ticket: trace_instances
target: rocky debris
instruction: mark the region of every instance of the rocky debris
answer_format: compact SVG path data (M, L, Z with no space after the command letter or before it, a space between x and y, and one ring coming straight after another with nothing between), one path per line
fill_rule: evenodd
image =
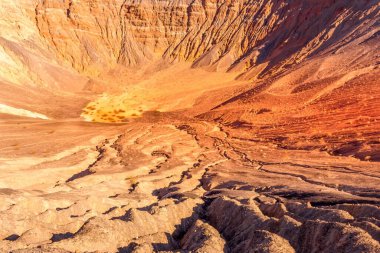
M197 220L184 236L181 241L181 249L192 252L229 252L225 240L221 236L217 230L213 227L206 223L201 220Z
M240 251L249 252L274 252L283 253L287 252L292 253L290 252L295 252L293 248L290 245L288 241L278 236L267 231L261 230L257 230L253 232L253 233L247 241L244 246L240 247L240 246L236 248L233 252L242 252Z
M106 219L100 217L93 218L89 220L70 238L54 243L55 247L66 249L72 251L110 251L114 252L123 245L127 245L138 242L139 243L149 242L155 244L154 248L157 250L169 250L177 247L175 238L186 231L197 218L197 201L189 199L177 204L168 202L165 206L154 206L148 210L129 209L123 216Z
M380 211L377 206L373 205L365 204L353 205L355 204L340 204L333 207L333 208L346 211L356 218L371 218L375 219L380 220Z
M376 252L380 250L380 245L377 239L371 237L370 234L376 234L374 230L368 233L356 226L339 222L339 219L329 222L320 220L316 217L308 217L307 219L295 220L284 215L281 219L276 219L265 216L258 208L254 202L247 204L242 204L234 200L223 198L218 198L212 202L208 209L208 215L211 224L215 226L223 235L227 240L227 245L231 248L232 252L246 251L247 252L297 252L324 251L328 252L343 251L349 249L356 252ZM314 212L319 213L323 215L324 210L316 208ZM290 210L289 215L294 216Z
M300 252L310 252L310 249L317 251L337 252L349 249L353 252L377 252L380 250L380 246L379 242L375 240L367 233L363 230L352 226L334 222L314 221L307 221L301 226L298 250Z

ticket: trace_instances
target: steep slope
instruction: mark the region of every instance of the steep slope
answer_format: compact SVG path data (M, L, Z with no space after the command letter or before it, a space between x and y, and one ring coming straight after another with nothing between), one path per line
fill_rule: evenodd
M41 35L65 58L75 67L80 70L87 70L99 67L104 71L105 66L111 68L117 63L129 66L138 65L148 60L164 58L174 61L186 60L194 62L194 66L210 66L214 69L244 71L249 79L259 74L260 66L263 74L279 72L284 67L298 63L308 57L330 47L337 50L355 39L369 37L378 29L377 18L379 7L377 1L358 1L352 2L327 0L323 1L275 1L271 0L207 1L119 1L115 0L101 1L76 1L66 0L59 3L55 1L44 1L36 6L36 21Z
M49 49L49 46L39 34L35 20L35 6L33 1L1 1L0 6L0 67L0 103L12 108L6 111L17 115L18 109L28 110L32 112L43 114L50 118L65 118L77 117L81 110L80 107L85 105L88 100L84 100L79 96L73 94L80 91L89 79L79 74L68 65L58 59L55 53ZM0 113L6 112L0 109ZM50 102L55 100L55 104ZM64 111L66 115L61 114Z
M1 76L9 87L11 93L19 92L23 85L47 89L57 94L57 90L77 92L83 89L98 92L114 89L121 91L132 84L138 87L146 77L168 67L167 63L188 62L194 67L214 71L229 72L240 79L253 81L251 87L246 85L234 92L236 100L240 100L239 92L254 88L254 93L262 92L264 87L270 87L269 94L282 97L294 91L296 98L307 89L312 94L296 103L301 106L308 105L354 78L372 71L378 63L379 2L374 0L349 2L329 0L321 1L277 1L273 0L205 1L137 1L133 0L81 1L66 0L62 1L45 0L25 1L7 1L2 2L2 28L1 38L3 66ZM227 93L229 97L222 96L225 100L211 101L202 107L202 111L229 103L235 98ZM153 94L152 100L163 100L161 104L172 104L173 98ZM179 87L175 82L172 86L192 93L191 82L187 81ZM147 89L156 89L160 84L146 84ZM329 85L314 83L322 77ZM205 82L199 91L208 89L211 85ZM146 106L150 110L160 105ZM144 104L145 97L136 102ZM168 88L166 93L171 95L172 89ZM94 99L88 93L85 98ZM12 95L4 94L3 99ZM220 85L224 90L227 85ZM165 110L175 110L170 107ZM39 90L35 94L44 92Z

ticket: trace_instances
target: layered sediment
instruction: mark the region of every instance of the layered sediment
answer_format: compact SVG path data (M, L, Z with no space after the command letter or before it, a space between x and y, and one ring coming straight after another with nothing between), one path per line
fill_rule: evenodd
M380 152L380 113L379 58L380 4L376 0L348 1L323 0L319 1L239 0L235 1L89 0L3 0L0 4L0 218L0 251L9 252L352 252L380 252L380 174L379 170Z

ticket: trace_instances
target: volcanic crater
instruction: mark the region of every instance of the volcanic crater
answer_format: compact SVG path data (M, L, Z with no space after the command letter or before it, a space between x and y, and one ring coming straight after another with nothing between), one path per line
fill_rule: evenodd
M299 252L380 252L380 4L378 0L224 0L1 0L0 8L0 252L60 252Z

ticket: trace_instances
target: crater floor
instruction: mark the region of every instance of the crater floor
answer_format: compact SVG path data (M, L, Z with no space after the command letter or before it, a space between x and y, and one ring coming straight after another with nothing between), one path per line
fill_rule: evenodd
M0 186L1 220L2 225L0 247L3 252L150 252L154 251L183 252L306 252L321 249L325 251L379 252L380 196L380 175L378 163L363 161L350 157L338 157L319 151L286 150L272 144L231 137L228 131L216 123L192 120L172 113L166 114L153 113L124 124L106 124L64 121L49 121L12 119L1 123L1 182Z

